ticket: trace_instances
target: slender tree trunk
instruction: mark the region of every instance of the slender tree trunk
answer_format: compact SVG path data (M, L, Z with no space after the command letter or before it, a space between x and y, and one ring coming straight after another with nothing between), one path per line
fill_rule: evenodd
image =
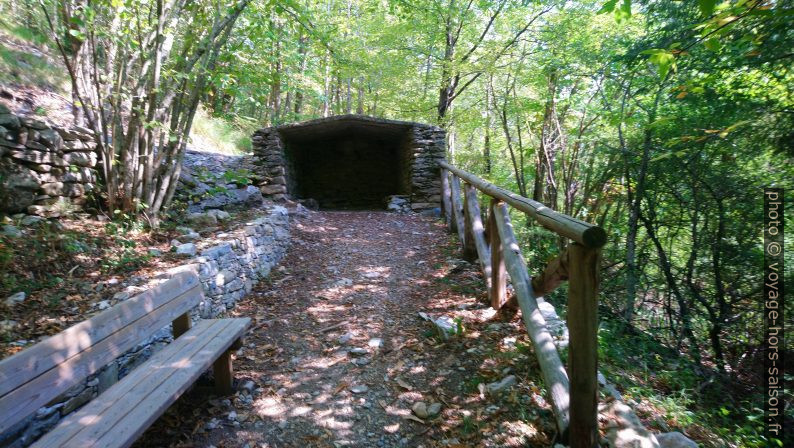
M647 126L643 135L642 153L638 171L636 175L636 187L632 193L630 186L632 177L630 168L631 162L628 150L624 149L625 182L629 183L629 192L628 199L629 215L626 242L626 304L624 310L624 318L627 325L631 326L634 315L636 299L637 273L636 252L636 241L638 236L640 215L645 193L647 174L653 140L653 133L651 127ZM648 114L647 124L654 123L662 90L660 86L656 93L654 103Z
M356 114L360 115L364 114L364 106L365 102L364 91L364 78L359 78L357 89L357 103Z
M298 52L300 56L300 72L302 78L305 74L307 65L307 46L308 38L304 35L302 30L299 39L299 45ZM301 86L297 86L295 96L294 111L296 116L299 120L302 111L304 96Z
M485 165L485 173L490 175L492 171L491 150L491 115L490 110L492 83L492 75L489 75L488 83L486 83L485 90L485 130L483 154Z

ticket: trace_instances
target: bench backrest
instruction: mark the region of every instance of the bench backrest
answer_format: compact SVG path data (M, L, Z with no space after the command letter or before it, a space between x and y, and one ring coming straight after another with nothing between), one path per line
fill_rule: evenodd
M203 299L202 287L198 277L194 272L181 272L162 284L114 306L0 362L0 435L63 393L173 321L186 313Z

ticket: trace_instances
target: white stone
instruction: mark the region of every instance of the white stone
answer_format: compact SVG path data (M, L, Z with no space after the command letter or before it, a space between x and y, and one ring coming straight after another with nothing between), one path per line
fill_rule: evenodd
M501 380L502 381L487 384L486 389L489 394L497 394L503 391L508 389L517 383L517 378L513 375L509 375Z
M698 445L693 441L680 432L669 432L667 433L657 434L656 437L660 448L697 448Z
M4 302L7 306L13 306L19 303L22 303L26 298L26 294L23 290L12 295L7 297Z
M369 390L367 386L365 385L355 385L350 388L350 391L354 393L355 394L360 394L365 393Z
M442 316L431 321L435 326L438 331L439 335L444 339L448 339L455 334L457 326L455 322L450 318L446 316Z
M364 356L370 353L367 349L366 349L358 347L352 349L349 352L350 355L355 357Z
M606 432L606 437L609 442L609 447L620 448L661 448L657 438L645 428L637 416L629 406L624 403L617 401L613 401L608 404L599 417L600 420L605 420L610 422Z

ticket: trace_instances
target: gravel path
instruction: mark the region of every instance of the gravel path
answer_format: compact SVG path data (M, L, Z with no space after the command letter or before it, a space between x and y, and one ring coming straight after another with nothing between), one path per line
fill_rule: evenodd
M261 447L355 447L516 446L549 446L551 419L536 383L531 352L522 349L516 319L495 315L488 305L477 268L455 258L455 245L438 221L418 216L371 212L315 212L295 223L291 250L279 269L234 310L236 315L250 316L255 320L235 363L238 393L231 397L213 397L210 381L201 381L154 425L136 446ZM419 312L458 320L462 334L445 341L435 331L434 325L418 317ZM512 377L519 381L499 393L487 393L485 386Z

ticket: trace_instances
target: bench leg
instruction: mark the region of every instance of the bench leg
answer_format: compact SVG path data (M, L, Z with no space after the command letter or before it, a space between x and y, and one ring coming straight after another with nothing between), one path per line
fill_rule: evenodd
M233 370L231 356L231 350L228 350L221 355L213 364L213 369L216 391L220 395L230 395L233 390Z

